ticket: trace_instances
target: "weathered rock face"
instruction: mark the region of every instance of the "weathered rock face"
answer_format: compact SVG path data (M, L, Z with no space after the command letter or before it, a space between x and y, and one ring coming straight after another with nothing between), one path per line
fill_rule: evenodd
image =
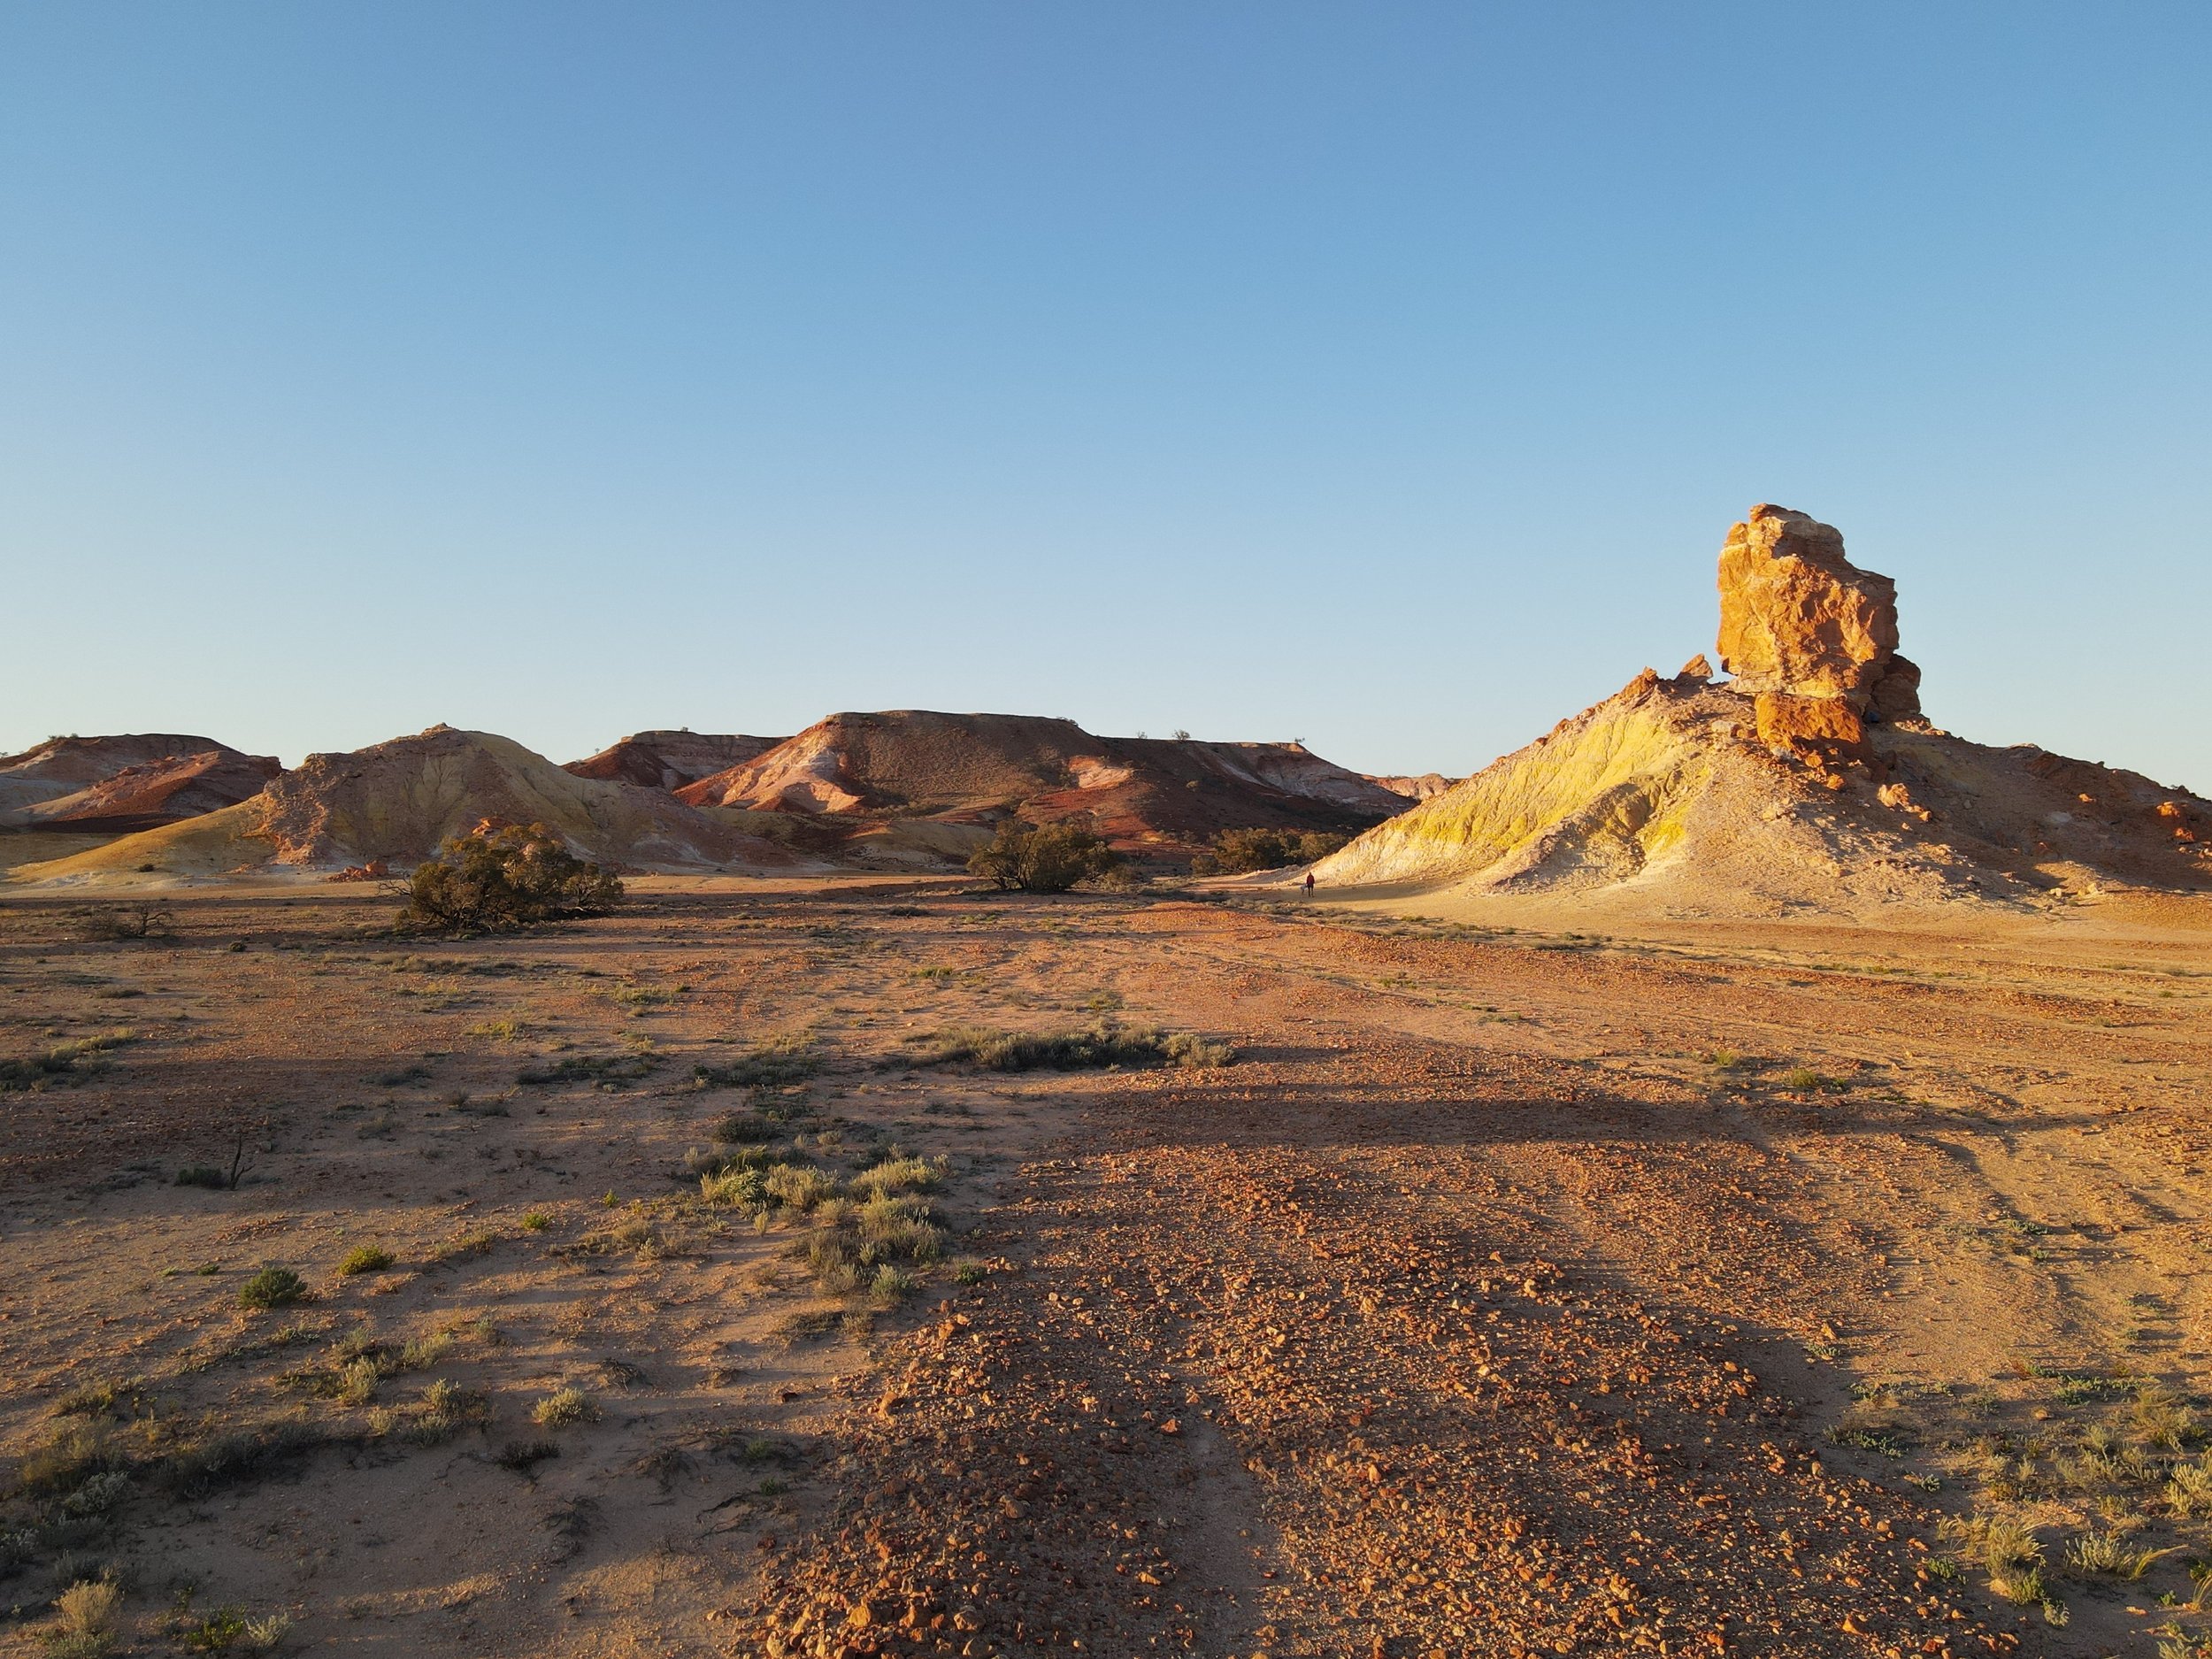
M1719 558L1720 659L1740 689L1754 695L1761 739L1800 752L1864 758L1866 722L1916 718L1919 669L1897 653L1898 631L1894 582L1849 564L1838 530L1788 509L1762 504L1732 529Z

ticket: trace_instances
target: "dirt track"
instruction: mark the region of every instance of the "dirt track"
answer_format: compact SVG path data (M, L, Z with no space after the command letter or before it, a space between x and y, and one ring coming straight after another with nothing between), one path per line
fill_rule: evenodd
M56 1402L90 1376L145 1375L162 1412L311 1422L325 1447L181 1513L150 1471L91 1546L127 1567L150 1650L172 1568L211 1600L290 1611L295 1644L426 1653L1160 1652L1298 1654L2150 1652L2205 1534L2165 1482L2200 1431L2142 1440L2140 1479L2083 1473L2093 1429L2136 1434L2149 1380L2193 1394L2208 1363L2200 1095L2211 951L2073 933L1897 942L1815 930L1632 942L1509 935L1209 904L657 895L615 918L527 940L420 947L347 936L370 912L343 902L187 906L174 946L70 943L59 908L12 902L0 918L6 1053L127 1021L141 1035L81 1081L6 1094L4 1244L24 1291L0 1325L12 1453L48 1441ZM856 1170L886 1140L954 1160L941 1202L972 1284L940 1266L901 1309L820 1297L793 1256L809 1224L703 1212L670 1177L733 1096L685 1083L731 1044L806 1026L830 1063L792 1096L825 1170ZM403 1450L360 1409L281 1384L363 1317L398 1334L473 1325L439 1371L484 1398L486 1420L433 1450ZM1069 1073L884 1069L913 1034L955 1024L1056 1030L1102 1017L1231 1038L1232 1068ZM2020 1517L2045 1545L2048 1581L2024 1608L1997 1598L1938 1522L1976 1512ZM586 1385L603 1410L522 1475L494 1458L561 1381ZM613 1053L648 1037L656 1064L619 1090L512 1081L561 1054ZM245 1257L297 1265L320 1300L282 1316L234 1310ZM169 1187L170 1164L213 1157L265 1121L255 1177L234 1194ZM2066 1541L2102 1531L2176 1549L2134 1579L2063 1564ZM373 1234L400 1259L380 1281L335 1278L342 1249ZM51 1562L29 1559L9 1592L34 1613ZM470 1229L492 1235L479 1254L439 1254Z

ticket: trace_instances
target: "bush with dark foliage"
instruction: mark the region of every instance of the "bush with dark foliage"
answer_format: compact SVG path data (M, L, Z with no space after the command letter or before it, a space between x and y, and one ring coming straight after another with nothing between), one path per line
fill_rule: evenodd
M1193 862L1193 873L1200 876L1232 874L1313 863L1343 848L1348 837L1326 832L1256 828L1224 830L1217 835L1213 847L1198 854Z
M541 825L504 826L484 833L456 837L445 842L440 858L418 865L410 881L408 905L397 920L402 930L471 933L507 931L546 921L603 912L626 896L620 879L598 865L578 860Z
M1035 827L1011 818L1001 824L992 842L976 851L967 865L971 873L989 879L1000 889L1044 893L1064 893L1081 881L1103 877L1118 868L1123 859L1096 835L1064 823Z

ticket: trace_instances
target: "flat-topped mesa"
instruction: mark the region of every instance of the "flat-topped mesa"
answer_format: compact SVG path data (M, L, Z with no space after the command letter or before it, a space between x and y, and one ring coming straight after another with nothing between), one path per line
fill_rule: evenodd
M1919 669L1899 654L1895 584L1886 576L1859 569L1847 561L1839 531L1787 508L1760 504L1731 530L1718 561L1721 613L1717 654L1739 688L1753 695L1761 741L1812 757L1867 759L1866 723L1917 718Z

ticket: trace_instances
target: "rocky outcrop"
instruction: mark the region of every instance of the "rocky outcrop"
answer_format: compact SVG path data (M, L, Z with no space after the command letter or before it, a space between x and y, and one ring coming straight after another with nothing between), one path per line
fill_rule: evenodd
M670 792L755 758L787 740L782 738L663 730L636 733L583 760L565 763L563 769L576 776L607 781L620 781Z
M890 710L837 714L755 758L677 789L677 799L688 804L793 814L821 821L824 833L862 833L869 825L986 826L1010 813L1036 824L1073 819L1126 850L1176 856L1201 847L1225 828L1356 831L1407 808L1409 797L1316 756L1301 744L1098 737L1068 720L1024 716Z
M1867 723L1917 718L1919 669L1899 655L1895 585L1891 579L1850 564L1839 530L1788 509L1761 503L1731 530L1719 558L1720 626L1717 653L1739 690L1754 696L1758 736L1769 745L1817 760L1870 759Z
M1426 774L1407 775L1361 774L1369 782L1409 801L1417 802L1425 801L1442 793L1460 780L1432 771Z
M55 738L20 756L0 757L0 826L118 835L215 811L254 795L282 769L275 757L249 756L208 738L178 733Z

